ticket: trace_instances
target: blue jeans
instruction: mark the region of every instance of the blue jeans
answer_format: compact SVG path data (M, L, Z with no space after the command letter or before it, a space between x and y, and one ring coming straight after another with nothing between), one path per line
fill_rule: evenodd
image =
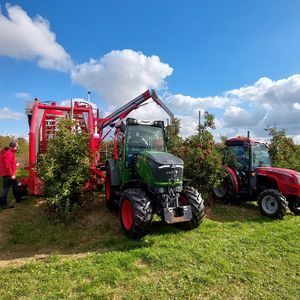
M20 197L17 186L17 182L16 179L12 179L11 176L2 176L3 180L3 188L2 193L0 199L0 205L3 205L7 204L7 199L10 187L12 187L13 194L16 201L19 201L21 197Z

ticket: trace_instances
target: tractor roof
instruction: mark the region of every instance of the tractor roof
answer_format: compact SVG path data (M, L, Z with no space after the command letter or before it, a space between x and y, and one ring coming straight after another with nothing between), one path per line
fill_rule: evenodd
M225 145L230 146L247 145L255 143L265 144L263 142L255 140L253 140L247 137L234 137L236 138L232 138L225 140Z

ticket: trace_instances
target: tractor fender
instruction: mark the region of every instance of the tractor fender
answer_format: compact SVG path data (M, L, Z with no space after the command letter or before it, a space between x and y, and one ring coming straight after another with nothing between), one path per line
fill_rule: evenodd
M232 183L233 188L235 193L238 194L239 190L238 179L236 174L235 171L230 168L231 167L226 166L226 170Z
M106 164L106 168L110 168L111 180L111 185L114 186L120 186L120 181L118 168L118 164L115 160L110 158L110 159L107 160Z

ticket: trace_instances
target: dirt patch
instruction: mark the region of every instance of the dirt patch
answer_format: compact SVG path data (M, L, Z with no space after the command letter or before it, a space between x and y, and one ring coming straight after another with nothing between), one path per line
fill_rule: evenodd
M50 254L37 254L31 257L12 259L4 260L0 260L0 268L9 267L19 267L24 265L28 263L34 263L40 261L44 261L50 258ZM71 259L78 259L86 257L90 253L79 253L77 254L65 254L59 255L60 259L64 260Z
M143 268L148 267L148 263L144 260L141 258L135 261L135 265L140 268Z

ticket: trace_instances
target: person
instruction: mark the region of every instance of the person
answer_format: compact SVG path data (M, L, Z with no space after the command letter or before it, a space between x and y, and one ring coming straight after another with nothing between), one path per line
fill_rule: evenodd
M246 149L240 148L237 150L236 157L236 167L239 169L244 171L247 170L249 162L248 156L247 158L248 152L244 150Z
M18 142L12 141L8 147L3 148L0 152L0 175L3 179L3 188L2 193L0 199L0 208L7 209L15 207L13 204L8 203L7 198L10 187L12 187L13 194L15 199L18 204L22 199L18 192L16 177L16 172L18 164L16 162L15 153L19 147Z

